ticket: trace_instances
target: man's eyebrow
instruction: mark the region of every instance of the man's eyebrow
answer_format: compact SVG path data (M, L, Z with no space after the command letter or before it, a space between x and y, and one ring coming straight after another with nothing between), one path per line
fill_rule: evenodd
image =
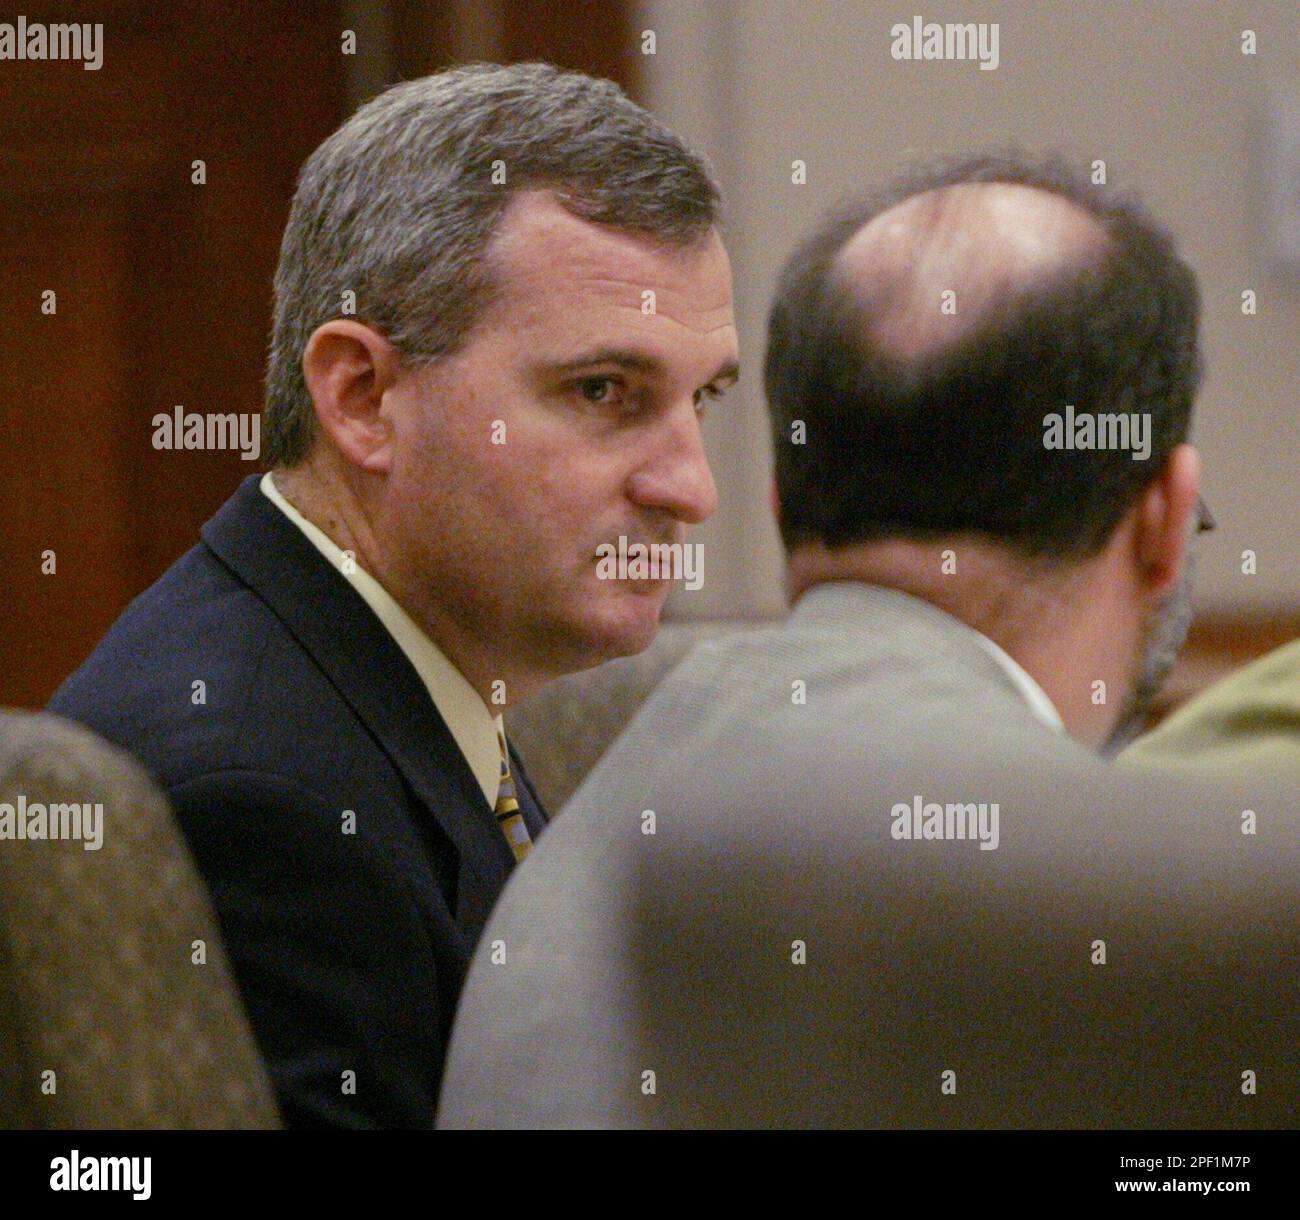
M735 360L730 360L723 364L709 381L709 383L724 382L728 387L735 384L739 380L740 368L739 363Z
M602 346L575 358L543 362L545 371L561 374L599 365L612 365L644 375L663 374L665 364L655 355L636 349ZM739 377L739 366L737 360L727 360L706 383L722 382L733 385Z
M650 374L662 372L664 364L656 357L641 350L612 347L602 347L594 349L575 358L543 362L543 367L549 371L561 373L597 365L616 365L629 371Z

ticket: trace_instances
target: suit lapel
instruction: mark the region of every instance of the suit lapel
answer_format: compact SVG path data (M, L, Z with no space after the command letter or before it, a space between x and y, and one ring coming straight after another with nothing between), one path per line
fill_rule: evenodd
M203 542L274 612L313 659L395 765L456 850L458 858L454 906L456 921L474 936L480 930L513 865L513 856L474 776L413 666L355 588L260 490L258 475L247 478L231 499L202 529Z

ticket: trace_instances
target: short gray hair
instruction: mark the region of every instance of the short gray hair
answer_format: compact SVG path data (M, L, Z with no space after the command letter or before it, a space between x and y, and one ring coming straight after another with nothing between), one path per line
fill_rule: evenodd
M566 209L586 220L684 247L702 239L719 222L720 192L706 161L610 82L540 64L474 64L396 85L365 104L309 157L301 172L285 230L274 285L274 315L267 370L262 454L268 467L293 466L305 459L313 441L316 417L300 364L309 337L325 321L344 315L343 293L355 292L355 317L387 336L407 366L418 367L456 351L481 316L495 289L484 256L510 196L524 190L552 189Z

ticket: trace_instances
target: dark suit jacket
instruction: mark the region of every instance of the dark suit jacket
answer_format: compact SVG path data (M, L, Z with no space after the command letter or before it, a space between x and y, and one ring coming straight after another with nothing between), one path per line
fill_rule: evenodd
M413 667L352 585L260 490L252 475L202 531L202 541L129 606L85 663L62 685L49 706L134 752L165 789L210 890L249 1015L288 1125L415 1127L432 1125L448 1036L468 958L514 863L512 853L474 776ZM547 820L517 758L512 758L524 817L535 838ZM346 810L355 812L355 833L343 833Z

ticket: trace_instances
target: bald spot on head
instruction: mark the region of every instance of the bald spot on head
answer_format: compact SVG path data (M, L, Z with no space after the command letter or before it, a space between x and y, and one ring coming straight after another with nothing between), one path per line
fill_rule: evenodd
M840 250L831 269L832 282L849 290L869 339L878 351L902 362L935 354L976 327L992 309L1100 259L1110 240L1101 225L1085 210L1056 193L1015 183L961 183L922 193L893 206L864 225ZM955 313L941 312L944 291L955 292Z

